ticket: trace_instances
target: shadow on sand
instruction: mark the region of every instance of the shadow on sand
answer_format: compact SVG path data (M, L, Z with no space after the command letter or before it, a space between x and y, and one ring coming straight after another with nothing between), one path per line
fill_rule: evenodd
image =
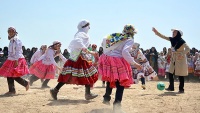
M64 99L61 99L57 100L50 100L51 102L46 105L52 106L65 105L74 105L83 104L87 104L93 102L93 101L86 100L82 99L76 100Z
M20 94L8 95L2 94L1 96L0 94L0 98L8 97L12 97L17 96L24 95L26 94Z
M108 108L104 108L100 109L94 109L91 111L86 113L113 113L113 110Z
M160 96L178 96L176 95L180 93L175 92L165 92L162 94L157 95Z

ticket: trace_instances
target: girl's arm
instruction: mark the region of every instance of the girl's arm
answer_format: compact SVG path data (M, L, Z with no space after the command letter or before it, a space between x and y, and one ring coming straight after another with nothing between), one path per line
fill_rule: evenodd
M170 41L170 38L165 36L166 35L163 35L160 33L153 27L152 30L155 34L161 38L166 39L164 40Z
M61 58L63 62L66 62L67 60L61 53L57 56L59 56L59 58Z

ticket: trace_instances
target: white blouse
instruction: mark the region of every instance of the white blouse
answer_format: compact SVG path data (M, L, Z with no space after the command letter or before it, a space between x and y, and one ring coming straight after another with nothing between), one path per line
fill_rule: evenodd
M165 56L159 56L158 59L158 68L164 69L165 67L166 61L164 57Z
M39 50L35 52L31 58L30 63L32 64L39 60L39 59L42 55L42 51L40 50Z
M56 54L55 56L56 51L50 48L48 48L45 54L44 54L38 59L43 61L41 62L46 65L51 65L52 64L56 66L57 68L58 66L54 59L56 56L59 56L62 60L64 62L68 61L67 60L61 53L57 55Z
M77 32L74 37L74 38L70 43L68 48L70 52L70 57L78 57L79 54L76 53L80 53L82 49L82 48L86 48L87 49L89 45L89 37L86 33L82 32Z
M16 35L12 41L11 39L9 44L8 51L8 60L18 60L20 58L24 58L22 48L22 43L17 37Z
M135 64L136 63L133 57L130 56L132 55L128 52L130 52L132 47L134 43L133 39L129 39L125 41L120 43L120 45L113 50L106 51L106 53L105 54L109 56L118 57L123 57L127 62L131 64Z

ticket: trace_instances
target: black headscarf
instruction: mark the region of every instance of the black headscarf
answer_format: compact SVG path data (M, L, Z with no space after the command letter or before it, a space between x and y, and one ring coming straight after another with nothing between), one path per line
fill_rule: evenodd
M99 56L101 56L103 53L103 48L101 47L100 46L99 50L98 54L99 52Z
M184 43L187 43L181 38L181 34L178 30L177 33L177 34L174 38L170 37L170 41L173 48L174 47L175 50L179 49Z

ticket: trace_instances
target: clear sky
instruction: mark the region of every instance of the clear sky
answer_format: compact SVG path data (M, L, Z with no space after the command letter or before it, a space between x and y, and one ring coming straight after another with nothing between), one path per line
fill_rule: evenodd
M17 30L19 37L27 48L39 47L43 44L51 45L54 40L58 40L62 42L62 49L67 48L69 43L73 39L74 35L77 31L77 25L80 20L85 19L89 20L91 24L91 28L89 32L91 44L96 43L99 47L102 41L102 39L105 35L116 32L121 32L125 24L133 24L139 32L135 37L135 42L140 43L142 48L146 49L152 47L152 46L156 47L158 51L161 51L163 47L170 47L170 43L154 35L152 31L153 26L157 28L160 32L167 36L172 36L171 28L177 28L182 30L184 34L183 37L190 47L195 47L200 49L199 33L200 19L200 0L0 0L0 47L8 46L9 42L7 38L7 28L10 26L14 26Z

